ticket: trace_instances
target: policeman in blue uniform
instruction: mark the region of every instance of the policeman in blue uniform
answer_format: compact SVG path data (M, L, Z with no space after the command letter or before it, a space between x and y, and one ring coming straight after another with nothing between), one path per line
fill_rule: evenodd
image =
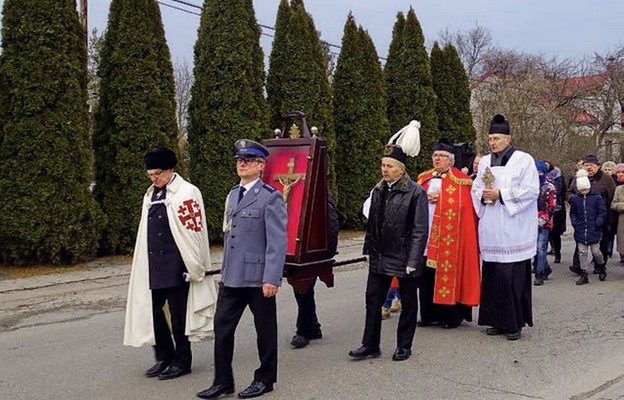
M247 305L252 312L256 329L260 365L254 374L254 379L250 386L238 394L239 398L257 397L273 390L277 377L277 325L275 296L281 284L287 244L287 213L281 192L262 182L261 178L269 151L262 145L251 140L241 139L236 142L236 164L240 183L232 188L226 200L224 220L224 253L214 326L215 377L211 387L197 394L201 398L208 399L235 392L232 365L235 330Z

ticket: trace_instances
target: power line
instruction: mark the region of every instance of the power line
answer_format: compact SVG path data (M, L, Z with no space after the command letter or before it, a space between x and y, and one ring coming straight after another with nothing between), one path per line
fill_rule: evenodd
M201 16L201 14L193 12L194 11L187 10L173 5L167 4L157 0L157 3L163 6L164 6L177 10L193 15L197 16ZM169 0L172 1L174 0Z
M179 0L168 0L175 3L182 4L186 6L201 10L204 9L200 6L187 1ZM171 8L199 16L200 14L184 9L157 1L159 4L167 6ZM341 46L328 42L324 40L321 40L322 43L329 47L334 48L340 50ZM275 28L271 26L262 24L258 24L261 28L269 30L275 31ZM262 31L262 35L274 38L274 35L269 34ZM334 52L329 52L337 57L338 54ZM380 59L386 61L386 58L382 57L377 57Z

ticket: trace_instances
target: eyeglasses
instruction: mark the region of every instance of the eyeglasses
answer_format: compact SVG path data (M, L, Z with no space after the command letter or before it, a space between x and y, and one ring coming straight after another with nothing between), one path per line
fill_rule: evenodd
M246 158L240 157L236 159L237 164L240 163L244 163L245 165L249 165L253 163L254 162L260 162L260 159L258 158Z
M433 153L432 158L449 158L449 155L447 154L434 154Z
M146 176L151 179L151 178L158 177L165 171L161 169L158 169L157 172L153 172L153 173L146 172Z

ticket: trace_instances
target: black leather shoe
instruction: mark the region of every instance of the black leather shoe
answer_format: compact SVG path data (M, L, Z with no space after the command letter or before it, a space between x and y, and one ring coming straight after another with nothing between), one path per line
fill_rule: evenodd
M191 373L191 367L186 368L174 365L172 365L164 371L159 374L158 377L159 380L166 380L175 379L184 375Z
M461 322L455 322L453 323L447 323L443 324L443 328L446 329L453 329L458 328L461 324Z
M307 346L309 344L310 340L307 338L303 336L299 335L294 335L290 343L294 348L303 348Z
M168 368L171 363L171 361L157 361L154 365L145 372L145 376L150 378L152 377L156 377L161 373Z
M351 357L359 360L367 358L374 358L379 357L380 351L378 347L362 346L358 348L349 352L348 355Z
M395 361L400 361L407 360L411 355L411 350L405 348L397 347L393 355L392 359Z
M266 384L262 382L254 380L247 388L238 394L238 398L252 398L261 396L266 393L273 391L273 384Z
M223 394L232 394L234 391L234 384L213 384L211 387L201 392L197 393L197 397L204 399L211 399L216 398Z
M430 322L420 320L417 322L417 326L420 327L429 327L433 325L433 324L434 323Z
M487 335L495 336L496 335L502 335L507 333L507 331L506 330L492 327L493 328L487 328L485 332L486 332Z
M520 329L514 332L510 332L506 334L507 339L513 341L517 340L521 338L521 333L522 329Z

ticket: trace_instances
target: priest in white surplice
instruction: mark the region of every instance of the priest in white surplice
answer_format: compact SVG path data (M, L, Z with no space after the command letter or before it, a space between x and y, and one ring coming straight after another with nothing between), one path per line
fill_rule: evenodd
M479 219L479 243L481 258L483 262L480 307L478 324L492 327L485 330L488 335L505 335L510 340L520 339L522 328L526 325L532 326L531 261L535 255L538 227L537 201L539 193L539 176L532 156L512 147L509 123L502 115L496 115L490 123L488 142L492 154L484 156L479 163L478 172L471 191L473 203Z

